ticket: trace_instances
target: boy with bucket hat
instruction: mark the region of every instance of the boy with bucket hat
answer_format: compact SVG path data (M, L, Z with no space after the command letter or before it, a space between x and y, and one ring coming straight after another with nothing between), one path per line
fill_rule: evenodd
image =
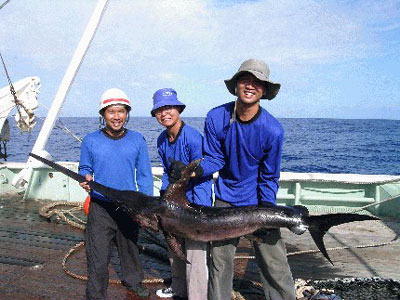
M266 99L271 100L279 93L280 85L269 80L270 71L265 61L250 59L243 62L238 70L231 79L224 81L229 92L237 97L235 101L224 104L213 109L207 114L204 131L205 135L204 158L196 172L202 172L205 177L219 170L219 176L215 185L215 207L275 205L279 182L281 157L284 131L277 119L260 106L260 99ZM260 271L266 299L271 300L295 300L294 284L286 255L286 249L281 237L279 229L274 229L254 233L259 238L253 241L253 246ZM212 242L210 253L211 259L210 263L209 300L227 300L231 298L234 262L234 258L239 238Z
M79 174L84 175L87 181L93 180L106 186L121 190L137 190L148 195L153 195L153 181L150 162L146 142L140 133L125 128L131 108L130 101L125 93L119 89L113 88L104 92L101 97L99 112L104 121L104 127L86 135L82 142L79 166ZM89 185L85 182L80 184L89 193L91 198L85 234L88 282L86 288L86 299L106 299L109 279L108 266L110 261L112 246L114 242L118 250L121 266L122 283L130 290L135 292L141 297L147 297L150 293L141 283L144 276L142 265L139 259L139 251L137 243L138 235L138 224L131 219L127 214L108 199L98 192L90 190Z
M166 128L159 136L157 142L157 148L164 170L160 195L163 195L168 185L176 182L176 175L170 171L180 169L179 166L183 166L203 156L203 137L197 130L183 122L180 115L184 110L186 106L178 100L177 93L174 89L168 88L156 90L153 96L153 107L150 115L156 118L160 125ZM158 297L174 297L174 299L186 299L187 296L190 300L207 300L208 275L207 260L207 252L208 244L203 242L195 241L185 238L180 241L184 248L189 265L175 256L172 251L169 251L172 281L171 286L157 291ZM191 205L211 206L212 198L212 175L204 178L191 180L187 187L186 196Z

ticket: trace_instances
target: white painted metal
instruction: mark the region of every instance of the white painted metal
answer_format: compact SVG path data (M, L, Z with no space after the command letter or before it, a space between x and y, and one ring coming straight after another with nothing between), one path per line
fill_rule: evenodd
M34 111L38 106L37 96L40 92L40 78L35 76L33 77L27 77L16 82L13 85L17 98L21 104L19 112L15 115L15 119L21 132L30 131L35 125ZM7 118L16 105L14 98L10 91L10 86L0 89L0 132L3 132L3 126L5 126Z
M47 142L56 120L58 114L64 102L69 89L76 74L93 37L95 33L104 11L109 0L99 0L96 6L91 18L79 43L61 83L40 132L36 141L31 151L39 155L44 153L48 157L48 153L44 150ZM34 159L30 157L26 165L26 168L23 170L13 178L12 183L15 187L24 187L29 180L32 174L32 164Z

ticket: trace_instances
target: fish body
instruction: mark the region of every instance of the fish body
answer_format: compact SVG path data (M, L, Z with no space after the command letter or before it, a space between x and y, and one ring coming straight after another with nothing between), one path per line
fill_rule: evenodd
M325 248L323 237L328 230L333 226L355 221L378 220L378 218L369 215L349 214L330 214L314 216L310 216L306 207L302 206L289 207L272 205L233 207L212 207L190 206L185 194L186 187L191 175L201 161L197 160L191 163L183 170L181 179L168 187L163 197L153 197L134 191L122 191L106 187L93 181L88 182L91 188L101 193L127 212L134 221L138 222L141 226L155 231L162 230L170 247L181 259L186 260L181 247L175 237L180 236L194 240L206 242L236 238L262 230L278 228L287 228L297 234L302 234L308 229L315 243L326 259L333 264ZM55 163L34 154L30 153L31 156L72 178L80 182L86 182L84 177Z
M207 207L189 208L182 208L171 202L164 202L164 205L169 207L157 215L162 215L160 221L164 230L171 232L179 236L183 236L191 239L205 242L229 239L238 237L252 233L260 229L268 229L285 227L297 233L303 233L307 228L307 226L302 218L302 214L294 209L279 206L261 207L254 206L238 207L211 208Z

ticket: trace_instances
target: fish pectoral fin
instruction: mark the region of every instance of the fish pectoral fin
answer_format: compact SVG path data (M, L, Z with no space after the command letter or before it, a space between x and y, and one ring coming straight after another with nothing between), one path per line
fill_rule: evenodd
M164 231L164 235L167 243L170 248L175 255L180 259L188 264L190 264L190 263L186 258L185 254L184 254L182 245L178 240L175 235L172 234Z
M140 227L147 229L149 229L156 232L159 230L158 221L157 217L154 215L150 215L148 216L140 214L136 214L138 215L133 219L139 224Z

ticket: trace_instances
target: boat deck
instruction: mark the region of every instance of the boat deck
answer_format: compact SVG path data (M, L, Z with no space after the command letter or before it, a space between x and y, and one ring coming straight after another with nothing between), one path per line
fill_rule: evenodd
M3 195L0 201L0 299L84 299L86 281L74 278L64 272L61 264L68 251L83 239L83 231L56 219L50 221L40 216L38 210L46 203L37 201L22 201L22 196ZM388 245L358 249L353 248L349 249L329 251L330 256L335 265L333 266L318 252L313 252L316 248L308 232L298 237L287 230L282 230L288 249L290 264L294 278L313 279L326 279L350 277L364 278L377 277L388 279L400 280L400 272L398 268L400 264L400 245L397 241L400 231L400 220L386 219L382 221L371 221L357 222L332 228L325 238L326 248L360 245L368 245L392 242ZM158 299L155 295L155 290L164 286L163 280L170 277L168 264L165 258L165 249L155 245L145 239L141 239L141 245L148 250L143 253L142 257L147 279L160 279L162 282L146 283L152 294L148 299ZM263 299L262 292L258 285L252 282L259 282L258 270L254 259L238 258L236 262L234 288L246 299ZM86 272L86 261L84 251L80 250L68 258L67 267L71 272L84 276ZM129 292L119 284L110 284L108 290L108 299L142 299L133 293ZM253 255L249 240L242 238L238 250L237 256ZM118 258L113 256L110 268L111 279L118 280ZM290 254L299 251L311 251L311 252L295 255Z

